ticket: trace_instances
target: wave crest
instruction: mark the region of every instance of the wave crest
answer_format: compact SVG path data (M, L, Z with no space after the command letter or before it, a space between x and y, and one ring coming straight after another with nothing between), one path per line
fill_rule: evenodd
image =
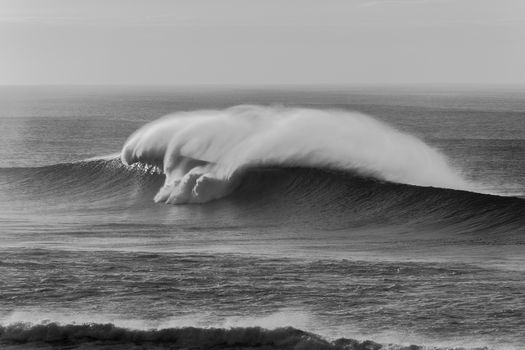
M445 157L416 137L401 132L364 114L339 110L252 106L237 106L222 110L206 110L174 113L146 125L129 137L121 152L121 159L126 165L140 162L160 166L166 176L165 182L155 198L156 202L178 203L203 202L222 197L232 192L238 182L238 175L246 168L270 166L331 168L352 171L390 181L416 185L453 188L467 188L466 182L449 166Z

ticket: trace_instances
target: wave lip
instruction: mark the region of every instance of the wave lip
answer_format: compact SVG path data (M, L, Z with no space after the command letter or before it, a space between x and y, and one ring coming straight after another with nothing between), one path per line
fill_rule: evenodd
M400 350L440 349L435 347L430 348L416 345L405 346L389 344L381 344L368 340L361 342L353 339L341 338L334 341L328 341L320 336L291 327L268 329L257 327L239 327L227 329L219 328L201 328L193 327L144 330L136 330L118 327L112 324L68 324L64 325L53 323L33 325L22 323L17 323L5 326L0 326L0 345L27 345L26 349L34 348L43 349L55 349L59 347L66 347L70 349L109 349L130 349L130 346L137 346L141 349L242 349L247 349L342 350L377 350L381 349ZM472 350L489 350L486 347L482 348L472 348Z
M248 168L273 166L326 168L351 171L389 181L415 185L465 189L470 186L452 169L443 155L415 137L399 131L364 114L339 110L253 106L234 106L224 110L208 110L181 112L166 116L142 127L129 137L121 152L121 158L124 164L143 163L160 166L166 176L164 186L155 197L155 201L171 203L205 202L230 194L238 183L239 174Z

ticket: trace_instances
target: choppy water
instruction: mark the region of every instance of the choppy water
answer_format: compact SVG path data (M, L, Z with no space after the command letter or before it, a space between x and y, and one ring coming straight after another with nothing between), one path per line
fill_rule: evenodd
M41 88L2 88L0 92L0 125L4 133L0 141L0 344L6 348L23 349L30 347L158 348L171 347L221 348L231 346L242 348L351 348L381 346L340 340L344 337L386 344L473 348L518 349L525 347L525 175L525 94L516 90L383 89L311 90L229 90L89 88ZM153 199L166 180L160 168L141 164L123 165L117 155L130 135L145 124L171 112L207 109L219 110L239 104L273 105L366 113L408 134L418 137L449 159L450 168L473 186L466 191L395 183L351 169L299 164L260 164L244 169L232 188L220 199L200 204L156 204ZM284 107L269 110L278 114Z

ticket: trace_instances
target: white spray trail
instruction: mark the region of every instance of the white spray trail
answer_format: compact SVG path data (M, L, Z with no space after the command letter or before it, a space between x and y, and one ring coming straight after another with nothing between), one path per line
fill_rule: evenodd
M155 198L156 202L179 203L204 202L225 196L234 189L236 176L245 168L263 166L300 166L348 170L390 181L423 186L443 187L460 189L467 187L466 182L449 166L445 157L416 137L401 132L364 114L337 110L252 106L235 106L224 110L206 110L174 113L146 125L129 137L121 152L121 159L126 164L140 162L161 166L166 176L165 183Z

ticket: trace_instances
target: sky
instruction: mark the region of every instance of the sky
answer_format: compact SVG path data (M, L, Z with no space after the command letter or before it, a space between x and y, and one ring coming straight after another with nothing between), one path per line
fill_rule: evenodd
M439 84L525 84L525 0L0 0L0 85L54 84L169 85L271 85Z

